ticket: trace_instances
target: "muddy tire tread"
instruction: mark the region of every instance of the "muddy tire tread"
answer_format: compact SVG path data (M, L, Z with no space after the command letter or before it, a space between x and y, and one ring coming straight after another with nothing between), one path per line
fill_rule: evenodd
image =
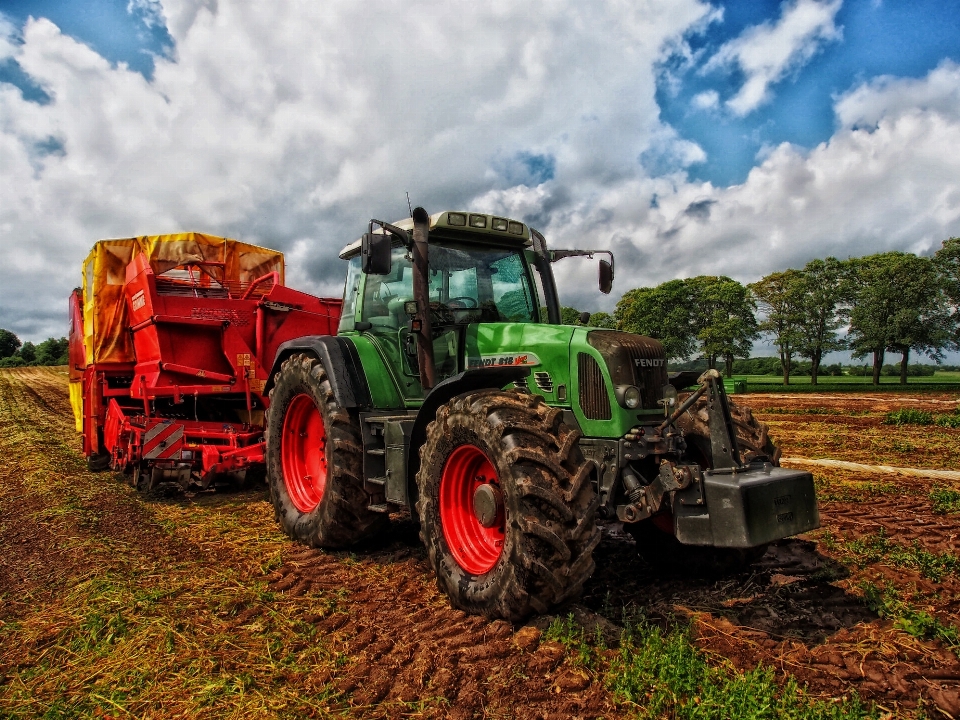
M417 508L421 521L421 535L440 588L456 607L466 611L516 622L534 613L542 613L578 595L595 568L591 553L601 538L595 515L599 502L592 480L593 465L585 460L578 446L580 432L562 423L562 411L546 405L540 397L511 391L483 390L459 396L440 408L427 430L427 439L421 449L421 468L418 474L419 498ZM500 449L501 457L492 459L502 479L508 520L517 542L507 541L499 565L481 580L465 574L454 562L440 528L437 498L444 458L468 437L475 436L493 450Z
M314 547L340 548L349 546L378 533L386 526L388 520L384 514L370 511L371 497L363 487L361 430L358 415L338 404L321 361L314 356L300 353L285 360L275 375L265 426L267 479L276 518L289 537ZM328 471L327 482L320 505L309 513L302 513L292 505L284 485L278 437L283 427L283 414L294 394L307 389L320 407L327 435Z

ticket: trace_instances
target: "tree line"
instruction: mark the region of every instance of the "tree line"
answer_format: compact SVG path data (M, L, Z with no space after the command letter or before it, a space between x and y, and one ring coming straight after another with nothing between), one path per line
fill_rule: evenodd
M899 379L904 384L911 373L910 359L914 353L941 362L945 350L960 349L960 238L952 237L931 257L896 251L840 260L832 257L812 260L802 268L774 272L747 286L725 276L702 276L667 281L656 286L636 288L623 293L612 315L602 311L589 315L588 325L622 330L655 337L663 343L668 360L679 363L694 357L703 358L710 369L722 361L728 378L735 372L735 362L750 357L753 341L766 334L777 349L784 384L789 384L791 372L797 368L797 358L805 359L813 385L824 371L820 363L827 353L848 348L855 358L872 358L872 382L878 385L881 375L889 373L884 362L887 353L900 354ZM0 328L0 367L68 364L68 339L51 337L37 345L21 341L13 332ZM560 309L563 324L579 325L587 315L570 306Z
M22 342L16 334L8 330L0 328L0 367L43 366L64 365L68 364L68 341L66 337L56 338L51 337L37 344L28 341Z
M769 337L779 353L780 372L786 385L799 357L807 361L812 384L823 374L822 358L830 352L847 349L856 358L871 358L873 384L879 384L887 353L900 354L899 373L901 383L907 383L913 355L924 355L939 363L947 350L960 349L960 238L948 238L931 258L895 251L842 260L831 257L813 260L802 267L772 273L746 286L726 276L702 276L668 281L654 287L635 288L623 294L613 314L594 313L589 324L652 336L662 341L669 361L682 362L694 357L704 358L712 369L722 360L727 377L733 374L735 360L750 357L753 342L763 335ZM564 308L564 322L575 324L579 315L573 308Z

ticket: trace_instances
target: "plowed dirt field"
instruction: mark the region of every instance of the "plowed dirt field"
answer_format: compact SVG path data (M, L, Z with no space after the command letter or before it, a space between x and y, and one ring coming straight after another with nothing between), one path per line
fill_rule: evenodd
M0 369L0 717L497 717L538 718L693 717L701 700L696 687L649 713L643 698L622 691L622 629L641 616L647 629L689 627L689 639L714 666L730 677L764 664L783 688L794 677L824 707L855 694L874 703L873 715L960 717L960 483L893 473L802 465L818 478L823 528L806 536L777 543L748 572L701 580L656 572L638 559L632 539L616 525L607 526L596 554L597 570L579 601L556 617L538 618L522 628L453 611L436 588L412 522L396 516L387 535L351 552L323 552L298 546L279 533L265 489L178 494L143 500L116 475L87 473L73 426L63 368ZM825 458L866 464L941 470L960 470L960 429L930 425L884 426L884 413L902 407L951 414L960 397L886 394L880 395L754 395L735 398L753 409L795 464ZM586 641L571 639L571 628L584 628Z

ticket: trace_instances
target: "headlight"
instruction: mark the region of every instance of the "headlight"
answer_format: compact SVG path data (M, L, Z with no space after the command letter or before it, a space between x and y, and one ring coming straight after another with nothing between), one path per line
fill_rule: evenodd
M616 389L616 395L619 402L622 406L630 410L635 409L641 404L641 393L638 387L630 385L631 386L618 386Z

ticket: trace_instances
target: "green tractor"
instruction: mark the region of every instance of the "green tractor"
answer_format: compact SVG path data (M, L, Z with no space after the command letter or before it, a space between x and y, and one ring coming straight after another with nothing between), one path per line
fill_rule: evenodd
M773 541L818 527L819 517L811 474L777 467L778 452L749 411L729 404L717 371L668 377L663 347L657 340L628 333L562 324L551 263L568 256L593 256L607 251L549 250L543 236L519 221L478 213L445 212L431 216L418 207L410 219L393 224L372 220L367 233L340 253L348 263L338 334L298 338L280 347L269 382L265 459L272 499L280 525L292 538L315 547L344 547L384 531L390 513L408 511L417 522L439 585L458 609L515 622L574 598L591 575L602 522L620 522L633 534L642 555L655 564L693 569L697 564L747 562ZM600 291L610 293L614 271L613 256L599 263Z

